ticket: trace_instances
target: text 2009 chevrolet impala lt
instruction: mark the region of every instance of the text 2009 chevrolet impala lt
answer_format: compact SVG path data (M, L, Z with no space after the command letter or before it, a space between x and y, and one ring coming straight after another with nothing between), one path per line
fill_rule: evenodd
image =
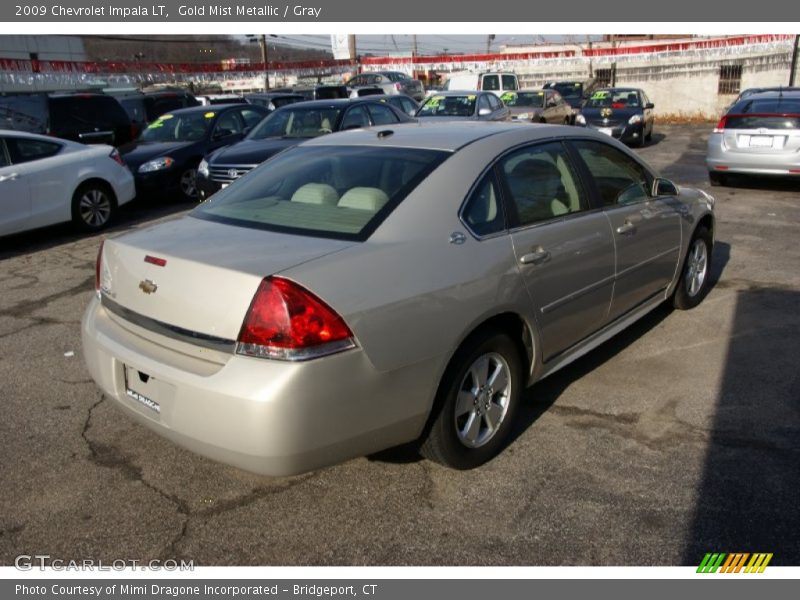
M456 468L474 468L497 454L506 442L524 388L589 351L666 300L683 309L696 306L707 292L714 228L713 199L702 191L680 188L660 177L623 145L599 133L561 126L451 123L400 125L326 135L280 154L181 218L105 241L97 258L97 293L83 319L83 348L90 373L107 396L140 422L177 443L206 456L259 473L276 475L296 473L419 439L422 455Z

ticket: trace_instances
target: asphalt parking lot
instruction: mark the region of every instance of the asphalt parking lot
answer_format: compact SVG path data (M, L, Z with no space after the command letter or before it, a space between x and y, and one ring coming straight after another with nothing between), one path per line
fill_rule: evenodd
M130 421L99 393L83 365L79 327L81 315L93 291L94 261L101 236L83 237L62 226L0 240L0 378L2 399L0 481L0 564L11 565L18 554L45 554L64 559L193 559L196 565L698 565L705 552L773 552L773 565L800 564L800 283L800 186L748 180L711 191L703 164L707 126L657 126L654 141L639 152L669 179L710 190L717 200L717 241L713 257L714 287L698 309L680 313L661 308L597 350L528 390L513 444L494 461L472 472L451 471L402 452L384 453L293 478L262 478L191 454ZM183 213L189 205L136 205L125 210L113 233Z

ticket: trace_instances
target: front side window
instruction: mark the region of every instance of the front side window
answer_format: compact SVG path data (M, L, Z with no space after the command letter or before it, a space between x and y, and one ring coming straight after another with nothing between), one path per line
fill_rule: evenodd
M252 128L261 121L264 117L264 113L252 109L244 108L239 111L242 119L243 119L246 128Z
M329 133L333 130L341 112L339 108L327 106L310 108L304 108L299 104L277 110L260 122L246 138L252 140L257 140L275 137L297 138L295 137L310 138Z
M559 141L526 148L513 152L500 161L501 172L505 179L511 202L509 208L513 216L512 225L527 225L578 212L587 208L585 201L564 146Z
M217 193L190 214L194 217L246 227L297 234L348 240L363 241L422 180L448 156L448 152L419 149L358 147L337 146L334 153L329 146L298 146L280 154L233 184Z
M237 134L242 132L242 123L237 111L230 111L220 116L218 120L215 129L215 135L219 137L224 137L230 135Z
M479 99L478 106L478 111L487 111L491 112L491 108L489 102L488 95L481 95Z
M652 182L652 176L637 162L617 149L604 143L586 140L580 140L573 143L594 179L598 191L604 205L609 206L630 204L647 200Z

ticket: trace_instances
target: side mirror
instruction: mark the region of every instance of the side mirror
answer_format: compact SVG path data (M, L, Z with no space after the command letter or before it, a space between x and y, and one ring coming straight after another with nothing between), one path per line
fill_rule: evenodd
M679 191L676 185L668 179L662 178L656 178L653 183L652 192L652 197L667 196L675 196L679 195Z
M653 109L654 107L654 103L650 102L652 103L648 103L645 105L645 109Z
M478 116L487 116L491 114L492 112L493 111L489 108L480 108L478 111Z

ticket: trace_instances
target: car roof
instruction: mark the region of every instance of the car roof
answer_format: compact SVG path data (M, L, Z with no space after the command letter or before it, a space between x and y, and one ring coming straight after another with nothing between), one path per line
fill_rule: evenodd
M545 126L533 124L522 126L518 123L504 122L453 121L433 123L419 121L400 124L385 125L336 133L318 137L307 141L302 145L367 146L385 146L454 151L479 140L492 136L519 133L522 129L533 132L540 129L534 137L549 138L554 134L557 126ZM570 127L563 130L577 135L584 132Z
M219 112L233 108L252 108L252 105L241 103L230 103L228 104L202 105L176 109L168 112L168 114L175 115L181 115L202 112L200 113L213 112Z
M68 140L47 135L32 133L18 130L0 129L0 136L4 137L9 136L19 138L25 138L57 143L68 146L82 147L86 145Z
M452 96L477 95L489 93L493 93L479 90L444 90L439 92L436 92L435 96L445 96L443 97Z
M795 88L793 89L786 88L778 91L778 89L761 91L748 94L742 101L750 101L760 99L775 99L784 98L795 99L800 98L800 89Z

